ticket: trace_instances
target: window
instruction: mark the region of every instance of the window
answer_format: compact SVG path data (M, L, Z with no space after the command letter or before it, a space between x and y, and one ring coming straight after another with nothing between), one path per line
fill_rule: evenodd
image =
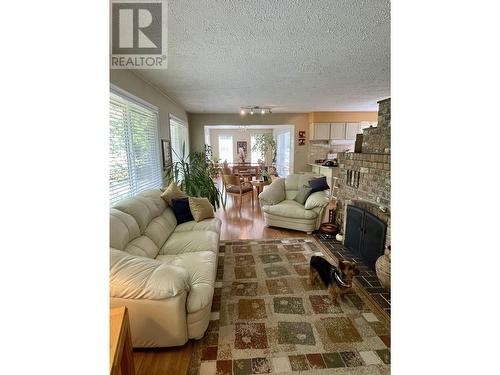
M229 135L219 135L218 139L219 143L219 157L223 162L226 161L229 163L233 163L233 137Z
M256 137L257 136L253 135L251 137L251 148L250 146L251 154L251 163L255 163L254 164L258 163L259 158L260 159L263 159L263 157L259 151L253 151L253 148L256 142Z
M186 124L180 120L170 115L170 135L172 151L172 158L173 162L178 162L181 158L189 156L189 149L188 128ZM182 151L184 146L184 152Z
M276 158L277 172L280 177L285 177L289 175L290 169L290 164L291 132L290 130L286 130L288 131L281 132L277 134L277 156Z
M158 114L157 109L137 98L118 89L113 88L110 97L109 172L109 188L110 204L114 203L121 199L132 196L143 190L160 187L162 182L158 133Z

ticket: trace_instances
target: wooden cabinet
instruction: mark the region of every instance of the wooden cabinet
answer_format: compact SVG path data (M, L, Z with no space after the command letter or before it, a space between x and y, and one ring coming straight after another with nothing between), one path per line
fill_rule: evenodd
M357 134L362 134L364 128L371 126L376 126L377 122L370 122L365 121L361 122L352 122L344 123L346 122L324 123L310 123L310 140L355 140Z
M110 326L109 324L110 333L109 337L110 341L110 375L135 375L135 370L129 320L127 308L123 306L120 307L112 308L110 311Z
M360 123L346 123L346 130L345 139L350 140L354 140L356 139L356 135L362 132L360 129Z
M330 138L330 124L328 123L311 123L310 128L311 140L329 140Z
M344 123L331 123L330 126L330 139L337 140L344 140L346 135L346 124Z

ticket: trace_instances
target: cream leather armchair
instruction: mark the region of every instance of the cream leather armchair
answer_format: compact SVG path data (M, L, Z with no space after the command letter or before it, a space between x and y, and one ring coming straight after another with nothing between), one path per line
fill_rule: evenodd
M133 347L163 347L183 345L189 338L200 339L208 327L215 281L221 222L216 218L208 219L198 222L192 221L178 225L172 211L161 197L160 189L154 189L142 193L132 198L117 203L110 211L110 306L114 307L123 305L128 307Z
M302 231L306 232L310 234L315 230L319 229L324 215L324 211L329 202L325 191L315 192L308 197L304 205L297 202L294 199L297 194L299 189L304 185L308 185L309 180L319 176L308 174L290 174L285 179L281 178L276 180L261 193L259 195L259 202L264 213L264 218L266 226L273 226Z

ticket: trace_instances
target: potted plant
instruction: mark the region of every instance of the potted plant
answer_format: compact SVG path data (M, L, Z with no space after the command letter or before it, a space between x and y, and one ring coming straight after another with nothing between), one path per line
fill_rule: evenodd
M179 160L166 167L164 178L164 185L168 186L171 182L175 182L180 188L183 191L190 196L197 197L206 197L214 207L214 209L220 207L221 193L212 178L211 157L211 150L209 146L205 145L205 150L202 152L195 152L189 155L185 156L185 145L183 143L181 155L172 150Z
M252 151L260 153L263 158L265 158L268 152L271 152L272 158L272 164L276 163L276 142L272 133L265 133L261 134L257 134L255 137L255 143L252 148Z

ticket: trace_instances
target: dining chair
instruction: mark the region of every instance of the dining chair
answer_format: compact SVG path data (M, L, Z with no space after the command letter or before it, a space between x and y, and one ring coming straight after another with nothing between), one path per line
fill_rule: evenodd
M239 177L241 176L223 174L222 176L225 194L223 200L223 204L224 210L226 205L227 195L228 193L234 196L240 196L240 204L239 209L241 212L242 200L243 196L250 193L252 198L252 207L254 207L254 201L253 186L250 182L244 181Z

